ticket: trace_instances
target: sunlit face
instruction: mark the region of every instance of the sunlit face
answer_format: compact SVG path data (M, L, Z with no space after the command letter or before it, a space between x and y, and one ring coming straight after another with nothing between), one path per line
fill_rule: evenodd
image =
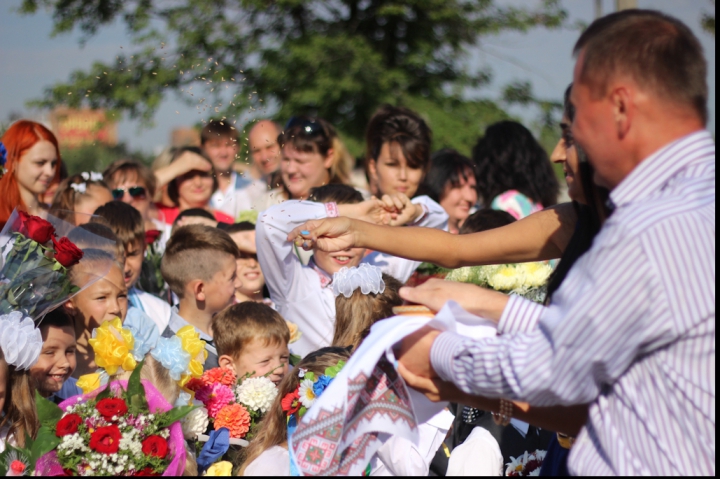
M260 268L257 258L255 243L255 230L241 231L229 234L238 247L241 253L241 257L237 261L237 273L242 285L238 290L240 294L247 297L251 297L262 292L265 282L264 276Z
M223 254L222 265L220 270L216 272L212 279L204 284L203 295L206 310L214 314L233 304L234 297L236 289L240 288L242 284L237 275L237 265L234 257L228 254Z
M78 320L82 321L87 331L91 331L104 322L118 317L124 320L128 307L128 295L122 269L114 262L109 272L102 278L96 281L71 299L66 306L72 315Z
M319 268L331 275L338 271L344 267L357 267L360 263L364 256L365 252L365 248L352 248L341 251L329 253L314 249L313 259Z
M459 186L455 187L450 183L446 184L445 191L442 196L439 203L448 214L450 223L459 227L462 223L470 214L471 209L477 202L478 198L476 178L471 170L466 170L460 178Z
M30 369L30 375L36 382L42 395L46 397L60 391L65 381L70 378L76 367L76 342L74 329L70 326L64 327L49 326L42 329L43 345L38 361Z
M87 186L85 194L79 195L80 200L75 204L75 222L77 226L84 224L89 222L96 209L113 200L112 195L108 189L99 185L91 184Z
M133 287L139 278L141 272L145 249L144 242L137 241L129 244L125 247L125 255L124 282L125 286L129 289Z
M221 172L230 172L238 152L238 148L237 141L231 138L215 138L205 142L203 145L203 149L205 153L210 159L216 171Z
M22 155L14 171L17 181L20 187L35 195L41 195L45 193L49 187L54 177L58 162L57 152L55 146L50 142L46 140L40 140Z
M206 172L194 170L176 178L179 201L181 209L198 208L205 208L208 204L213 193L214 181L212 176L212 172Z
M551 162L562 165L568 189L568 195L573 201L577 201L581 203L586 203L580 182L579 169L579 159L577 149L571 131L570 118L564 117L561 122L562 136L558 142L551 155Z
M279 168L280 164L281 151L277 139L279 133L276 127L272 122L266 121L262 121L255 125L250 132L248 139L250 151L254 166L264 175L268 175L274 172Z
M281 172L283 181L291 195L292 199L301 199L307 197L311 188L321 186L328 183L330 179L329 169L332 165L333 157L333 153L330 149L326 158L315 152L303 152L296 149L293 145L288 143L282 149Z
M382 146L377 161L371 159L368 163L368 170L370 178L370 184L374 194L380 196L380 195L402 193L409 197L414 196L424 176L424 171L420 168L413 168L409 166L400 146L396 143L385 142Z
M123 197L119 200L132 206L139 211L146 221L149 217L151 202L146 183L137 175L133 173L129 173L124 177L122 182L115 181L114 184L113 189L123 189ZM129 194L130 189L135 187L139 187L144 188L146 193L141 195L135 196ZM119 178L120 174L119 172L115 174L115 179Z
M240 377L252 372L252 377L260 377L270 373L268 378L277 385L288 372L289 366L289 350L287 344L270 342L266 344L262 341L253 339L250 343L243 347L239 356L233 360L233 364L236 374Z

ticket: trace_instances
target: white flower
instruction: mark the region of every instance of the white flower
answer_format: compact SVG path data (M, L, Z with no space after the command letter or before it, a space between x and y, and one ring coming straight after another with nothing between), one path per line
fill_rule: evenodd
M266 377L258 377L254 378L247 378L235 390L237 401L253 411L259 411L264 414L269 410L278 393L277 389L272 381Z
M42 346L42 338L40 330L35 328L33 320L28 317L23 317L23 313L16 311L10 312L12 313L0 315L0 346L4 354L4 358L7 363L15 366L19 370L27 369L34 365L39 357Z
M527 476L540 476L540 474L541 468L539 467L534 470L528 473Z
M84 182L82 183L72 183L69 185L75 192L83 194L86 193L87 184Z
M501 267L488 279L488 283L493 289L503 291L511 291L523 286L524 280L524 275L522 271L512 265L506 265Z
M185 439L190 440L197 438L198 435L205 433L209 425L208 412L206 408L202 407L192 411L181 420L182 429Z
M299 390L300 402L308 409L312 406L316 399L316 396L313 390L313 381L309 379L305 379L300 383Z

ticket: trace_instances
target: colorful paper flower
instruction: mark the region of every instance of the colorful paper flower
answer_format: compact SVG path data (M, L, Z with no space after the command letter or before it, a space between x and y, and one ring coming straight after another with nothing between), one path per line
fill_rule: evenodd
M217 383L222 384L227 386L231 386L235 385L237 378L236 374L230 369L217 367L207 370L203 373L202 378L205 384L213 384Z
M84 394L87 394L107 384L109 380L109 377L105 371L101 369L99 372L87 374L80 377L76 383L77 387L81 388Z
M300 403L307 408L311 407L315 401L316 395L313 388L314 384L312 380L308 379L304 379L300 384L298 391L299 395Z
M264 414L270 409L278 393L277 389L273 382L268 377L258 377L254 378L247 378L235 389L237 401L253 411L258 411Z
M132 333L127 329L123 328L120 318L117 318L103 323L100 327L93 330L93 337L88 341L95 353L95 361L98 367L105 369L109 375L115 375L120 367L126 371L131 371L135 369L137 363L131 352L134 346L134 339Z
M213 385L208 385L196 392L196 398L203 403L208 410L208 413L211 418L215 418L220 410L229 403L234 400L234 395L232 390L230 387L220 384L211 384Z
M231 438L243 438L249 430L251 421L250 415L246 408L240 404L235 403L227 405L220 409L214 421L214 429L217 430L224 427L229 430Z
M302 335L302 333L299 329L298 325L294 323L290 322L286 320L286 323L290 331L289 345L290 344L294 343L299 340Z
M187 373L191 359L190 355L182 346L182 340L176 336L169 338L160 337L157 341L155 348L150 352L152 356L166 368L169 372L170 377L175 381L181 381L182 376Z
M281 403L281 407L284 412L289 416L296 413L299 409L301 405L299 398L298 390L296 390L287 394L282 398Z
M188 374L184 374L180 381L180 385L183 386L192 378L198 378L202 377L204 364L208 354L205 348L206 342L201 340L199 334L192 325L187 325L179 330L175 335L181 339L183 349L190 354L190 362L188 366Z
M313 387L313 391L316 397L320 396L327 387L332 381L332 378L326 375L323 375L318 378L318 380L314 382Z

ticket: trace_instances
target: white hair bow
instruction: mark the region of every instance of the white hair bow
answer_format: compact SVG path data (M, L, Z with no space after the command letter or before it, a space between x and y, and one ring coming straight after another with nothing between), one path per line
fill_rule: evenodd
M43 342L40 330L36 328L34 322L30 317L25 317L20 311L13 311L11 313L0 315L0 347L7 363L14 366L19 370L27 369L34 365L39 357L42 347Z
M94 172L82 172L81 174L82 178L86 181L101 181L103 180L103 176L101 173L92 171Z
M362 263L359 267L344 267L333 275L332 285L335 296L342 295L348 298L352 295L356 288L360 288L363 294L367 294L372 293L376 294L383 293L385 289L385 284L382 278L382 271L379 267L370 265L366 263Z

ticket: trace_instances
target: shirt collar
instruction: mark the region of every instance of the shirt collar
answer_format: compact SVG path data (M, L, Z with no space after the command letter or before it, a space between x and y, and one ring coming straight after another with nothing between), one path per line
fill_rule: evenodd
M617 186L610 193L610 201L613 208L618 207L639 201L649 197L661 189L679 172L695 161L708 146L714 147L712 136L705 129L688 135L667 145L644 160Z
M185 326L190 325L187 321L178 314L178 310L177 305L171 309L171 313L169 322L169 326L171 330L175 333ZM200 339L212 344L213 339L205 333L197 328L193 326L195 330L199 333Z
M308 263L309 268L310 267L318 274L322 288L328 287L332 282L332 276L323 270L315 263L314 258L311 258Z

